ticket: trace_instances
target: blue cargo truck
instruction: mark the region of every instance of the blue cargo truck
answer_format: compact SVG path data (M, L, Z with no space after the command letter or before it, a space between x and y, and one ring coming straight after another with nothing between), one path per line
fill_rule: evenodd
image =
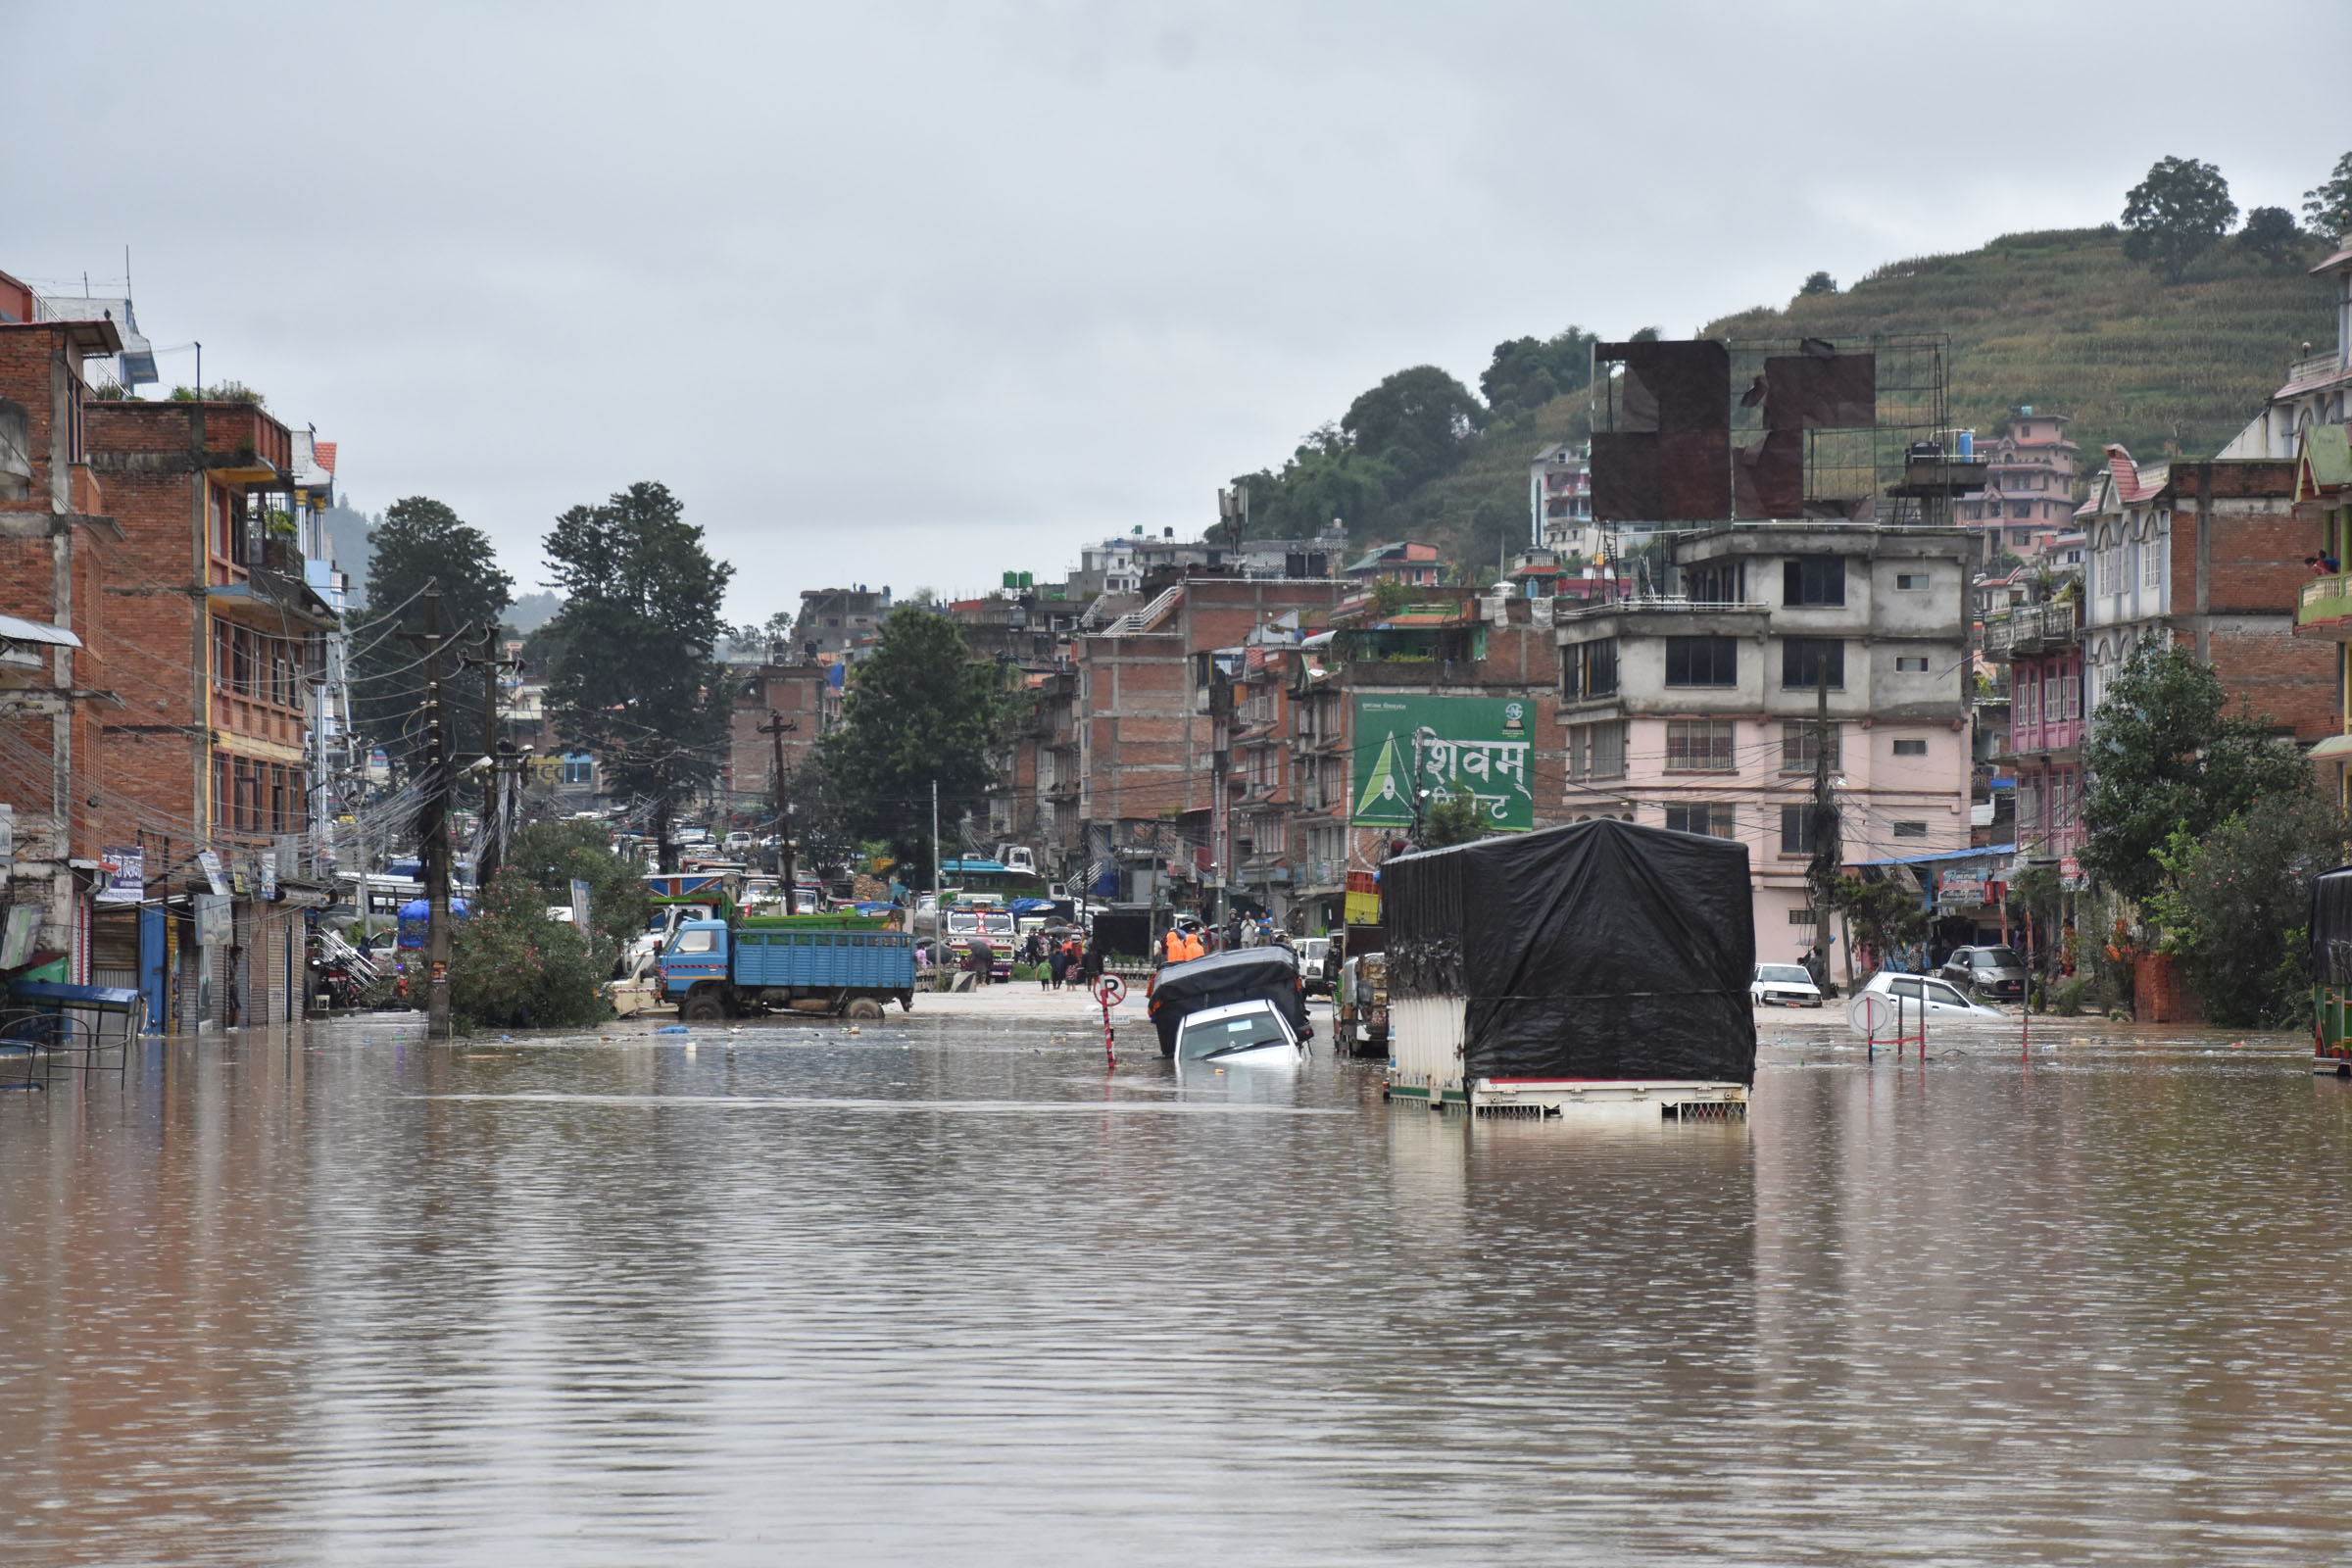
M774 1010L879 1019L885 1002L894 999L910 1011L915 978L913 937L876 922L839 916L815 924L804 917L746 921L734 926L721 919L682 921L661 956L662 996L679 1006L682 1019L708 1021Z

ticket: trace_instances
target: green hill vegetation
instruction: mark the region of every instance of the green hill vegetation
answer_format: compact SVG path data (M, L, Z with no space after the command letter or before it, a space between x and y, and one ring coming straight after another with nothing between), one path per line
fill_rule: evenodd
M1742 340L1818 336L1845 345L1876 335L1949 334L1951 417L1989 440L2019 405L2069 416L2088 473L2103 443L2121 442L2142 459L2209 455L2234 435L2279 383L2305 344L2333 344L2332 309L2328 286L2306 274L2328 248L2301 232L2216 243L2171 283L2161 269L2126 258L2126 233L2105 228L2007 234L1973 252L1893 262L1840 292L1817 276L1783 308L1758 307L1709 321L1704 335ZM1251 536L1300 536L1340 515L1358 546L1408 536L1430 541L1479 578L1528 538L1528 463L1544 444L1588 436L1590 336L1573 327L1549 340L1524 338L1499 346L1476 396L1434 366L1400 371L1359 398L1341 420L1314 432L1284 466L1242 477L1251 490Z

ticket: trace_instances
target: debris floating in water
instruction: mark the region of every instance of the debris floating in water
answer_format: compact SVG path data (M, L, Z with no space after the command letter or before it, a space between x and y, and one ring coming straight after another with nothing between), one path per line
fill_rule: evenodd
M680 1024L659 1026L655 1032L661 1035L684 1035L690 1032L687 1026Z

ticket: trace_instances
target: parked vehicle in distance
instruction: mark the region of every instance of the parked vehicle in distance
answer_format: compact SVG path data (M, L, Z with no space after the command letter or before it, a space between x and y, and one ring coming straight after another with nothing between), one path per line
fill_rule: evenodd
M1295 940L1292 945L1297 955L1302 982L1308 995L1332 994L1336 978L1330 959L1331 940L1327 937L1308 937Z
M1389 1054L1389 1016L1385 954L1373 953L1347 957L1336 980L1335 1040L1338 1048L1355 1056L1384 1056Z
M894 998L910 1011L916 967L911 937L858 917L767 918L734 924L718 919L683 921L660 956L661 996L678 1004L684 1020L708 1021L776 1008L870 1019L882 1016L882 1003Z
M1249 1068L1256 1070L1296 1070L1305 1055L1305 1048L1284 1012L1270 1001L1253 1000L1205 1008L1186 1015L1179 1024L1174 1054L1180 1075L1186 1068Z
M2002 1001L2021 1001L2024 997L2028 978L2025 963L2013 950L2003 946L1978 946L1956 949L1938 971L1942 977L1965 989Z
M1956 987L1939 978L1881 970L1857 993L1857 997L1874 995L1900 1000L1913 1014L1924 1005L1932 1023L1944 1020L2007 1022L2010 1016L1997 1008L1973 1001Z
M755 843L754 835L747 831L735 831L729 833L724 840L724 848L730 852L742 852L751 850Z
M1798 964L1757 963L1751 985L1751 1000L1759 1005L1822 1006L1823 996L1805 968Z

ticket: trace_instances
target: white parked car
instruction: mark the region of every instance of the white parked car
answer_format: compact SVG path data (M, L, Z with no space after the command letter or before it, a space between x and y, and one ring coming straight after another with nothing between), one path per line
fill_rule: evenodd
M1785 963L1757 963L1751 983L1751 1001L1758 1005L1822 1006L1823 997L1804 966Z

